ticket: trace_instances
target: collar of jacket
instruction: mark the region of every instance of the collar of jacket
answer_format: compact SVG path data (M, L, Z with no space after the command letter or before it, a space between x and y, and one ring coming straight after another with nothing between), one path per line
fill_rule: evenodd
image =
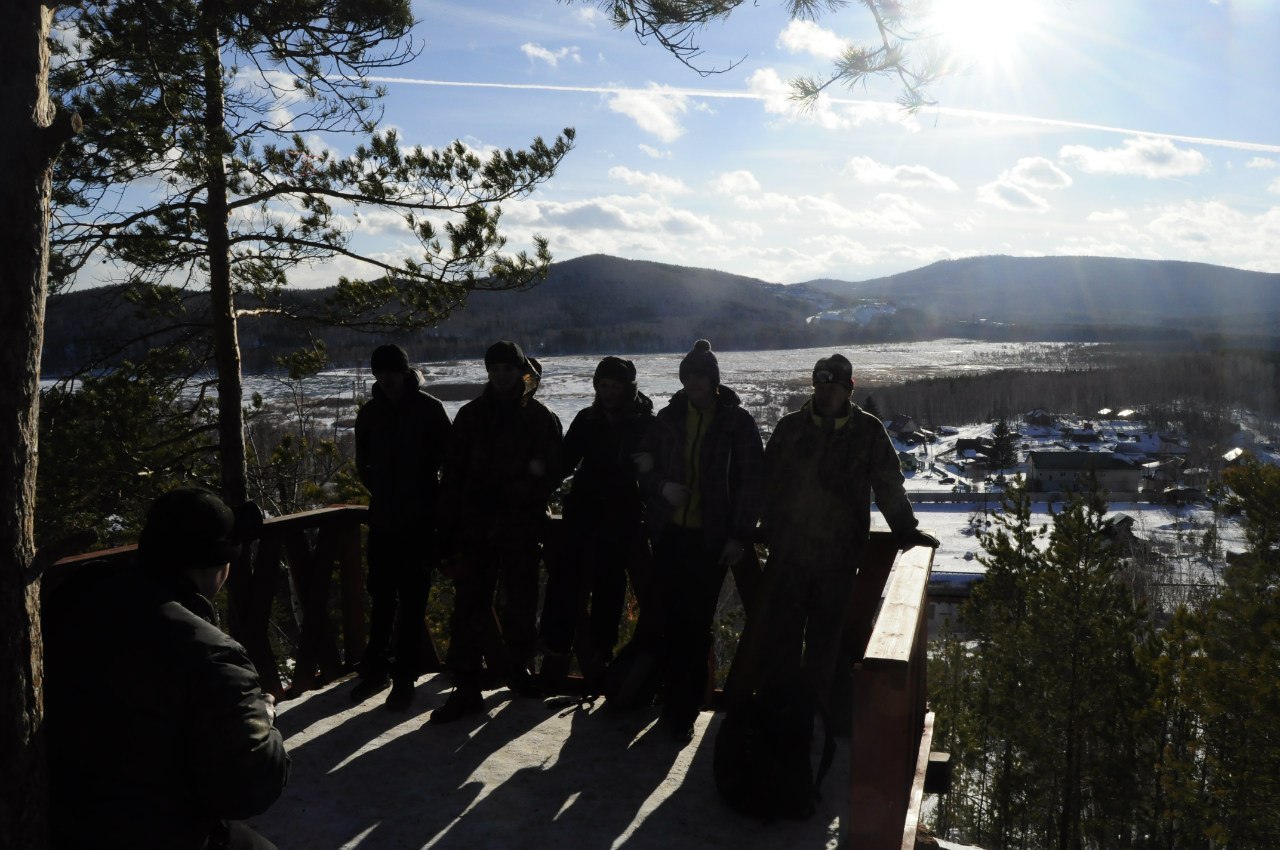
M533 393L523 393L519 396L503 397L498 395L490 383L486 383L480 399L483 403L497 410L514 409L524 408L533 397Z
M217 613L212 601L200 593L190 578L183 573L170 571L163 569L150 569L143 567L142 571L147 578L166 590L177 602L197 616L217 626Z
M406 379L405 394L402 398L418 391L422 388L425 382L425 377L418 370L410 368L406 373L407 381ZM372 397L388 403L395 403L387 396L385 392L375 381L372 388Z
M653 413L653 403L651 399L641 392L637 391L635 397L626 403L617 418L621 421L634 419ZM607 420L608 413L602 409L594 400L588 409L592 418Z
M722 409L741 406L741 398L730 388L722 384L717 387L716 407ZM681 415L685 414L690 406L686 391L682 389L676 392L670 399L669 405L678 409Z
M824 417L815 410L812 397L802 405L801 410L808 413L810 423L820 428L824 427L824 420L830 418L834 420L832 430L837 431L847 426L853 414L853 406L851 402L847 401L843 404L843 408L839 414L833 417Z

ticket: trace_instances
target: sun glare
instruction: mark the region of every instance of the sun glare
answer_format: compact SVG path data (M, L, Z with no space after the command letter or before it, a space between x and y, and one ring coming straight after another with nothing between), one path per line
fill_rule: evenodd
M1034 0L936 0L928 21L928 29L939 37L945 49L962 64L968 66L989 66L1007 64L1019 52L1023 38L1033 33L1041 23L1042 6Z

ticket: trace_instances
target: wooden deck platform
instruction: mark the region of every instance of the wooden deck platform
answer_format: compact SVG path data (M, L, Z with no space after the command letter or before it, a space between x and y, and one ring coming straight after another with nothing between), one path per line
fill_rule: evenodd
M384 710L380 696L354 707L348 699L349 681L340 682L283 704L278 720L293 759L289 785L280 801L252 823L283 850L438 848L465 850L564 848L568 850L675 850L709 848L764 850L839 847L846 828L849 780L849 742L839 740L836 760L823 785L824 798L811 821L769 823L741 817L723 803L715 790L712 769L714 740L722 715L704 711L698 719L693 742L681 748L656 726L657 710L626 712L515 697L504 689L486 693L487 714L437 727L426 724L430 709L442 702L448 686L441 676L419 679L412 711L403 715Z

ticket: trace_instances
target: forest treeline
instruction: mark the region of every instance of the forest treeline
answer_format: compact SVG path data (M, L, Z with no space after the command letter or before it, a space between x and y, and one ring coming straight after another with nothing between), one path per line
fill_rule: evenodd
M994 850L1270 850L1280 832L1280 696L1280 506L1280 467L1252 464L1225 472L1226 506L1242 514L1247 547L1220 570L1221 582L1171 611L1163 610L1145 578L1155 566L1110 531L1104 502L1097 493L1076 494L1047 523L1032 515L1027 491L1018 483L1009 489L1003 511L991 514L978 532L986 575L959 614L965 632L948 634L934 647L929 668L930 706L937 713L933 748L951 753L954 786L941 800L934 826L940 836ZM1206 566L1215 559L1206 546Z
M1089 418L1102 409L1138 411L1146 425L1155 429L1176 428L1192 436L1213 439L1239 430L1240 414L1247 411L1272 422L1280 421L1280 353L1269 351L1226 351L1206 352L1111 352L1083 369L1019 368L981 374L914 380L900 385L858 388L859 399L869 393L884 416L907 414L928 427L994 421L1002 417L1014 421L1034 409Z

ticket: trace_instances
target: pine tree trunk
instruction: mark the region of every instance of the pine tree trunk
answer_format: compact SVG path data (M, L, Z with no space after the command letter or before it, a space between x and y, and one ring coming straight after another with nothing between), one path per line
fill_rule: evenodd
M7 3L4 26L0 28L0 55L5 57L5 71L0 77L0 202L0 348L0 624L0 813L0 847L41 848L47 841L47 795L42 736L42 645L39 620L39 585L33 576L36 455L38 427L39 356L42 343L48 264L48 220L52 159L63 138L72 131L73 120L66 116L56 128L47 89L49 55L46 41L53 10L32 0Z
M208 248L211 313L218 383L219 437L222 498L232 505L241 504L248 499L247 470L244 435L243 388L233 287L231 279L228 192L225 162L230 147L225 127L224 82L217 27L220 16L216 0L202 4L202 50L204 54L205 102L204 126L205 130L207 185L205 212Z

